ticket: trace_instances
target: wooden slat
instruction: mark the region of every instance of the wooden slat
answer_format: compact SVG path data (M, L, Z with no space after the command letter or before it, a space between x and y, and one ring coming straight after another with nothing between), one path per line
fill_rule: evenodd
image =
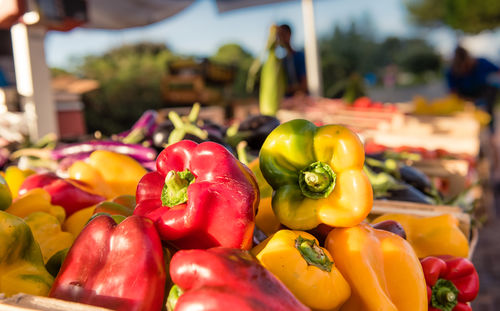
M52 298L28 295L29 294L18 294L11 297L0 300L0 310L13 311L69 311L67 310L76 311L112 311L109 309L89 305L66 301Z

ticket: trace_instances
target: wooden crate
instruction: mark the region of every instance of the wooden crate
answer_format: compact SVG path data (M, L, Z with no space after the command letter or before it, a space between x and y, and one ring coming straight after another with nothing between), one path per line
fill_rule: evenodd
M3 299L0 299L0 310L5 311L70 311L112 311L109 309L83 304L45 297L35 296L24 294L18 294L11 297Z
M458 207L434 205L400 201L374 200L373 207L368 218L372 219L378 216L391 213L402 214L424 217L431 217L446 214L452 214L459 222L459 227L469 241L469 254L468 258L471 259L477 245L479 232L477 228L471 226L471 218L469 214L465 213Z

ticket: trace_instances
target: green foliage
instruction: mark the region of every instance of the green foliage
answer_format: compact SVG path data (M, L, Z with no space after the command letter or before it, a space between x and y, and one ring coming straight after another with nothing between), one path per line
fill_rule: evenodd
M106 134L117 133L130 127L146 109L161 109L163 104L160 88L161 79L166 72L166 62L174 57L164 44L148 43L141 43L133 45L126 45L112 50L101 56L90 56L85 59L83 64L79 69L79 74L84 77L98 80L101 88L85 95L84 100L86 104L85 117L89 131L99 130Z
M224 45L220 47L214 55L209 58L212 61L226 65L230 65L236 67L236 77L232 89L233 95L237 97L241 97L248 96L248 93L246 91L246 83L248 72L253 60L253 56L247 51L243 49L240 45L234 43L230 43Z
M354 85L359 91L353 92L359 95L363 93L360 79L355 79L358 75L362 76L370 72L381 78L387 65L396 65L400 71L410 73L416 76L421 76L429 72L439 73L441 66L441 59L438 53L425 40L389 37L382 41L377 40L374 34L374 28L371 22L365 20L361 24L354 22L345 30L336 25L331 35L320 39L319 46L322 61L321 65L325 88L325 97L343 97L345 92L354 93L348 90ZM348 94L348 98L355 99L352 94Z
M420 25L433 27L438 26L447 26L466 33L478 33L484 30L491 30L500 27L500 1L496 0L483 0L479 1L475 0L406 0L406 4L412 21Z

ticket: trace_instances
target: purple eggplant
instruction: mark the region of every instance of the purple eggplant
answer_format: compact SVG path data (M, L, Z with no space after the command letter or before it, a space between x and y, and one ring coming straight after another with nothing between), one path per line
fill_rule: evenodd
M103 140L99 141L91 141L87 142L70 144L54 149L51 153L53 160L60 160L68 156L92 152L98 150L106 150L127 155L140 162L152 161L156 159L158 153L154 149L137 144L129 144L116 141Z
M153 110L146 110L142 115L135 123L131 128L131 129L124 132L118 134L119 140L129 143L133 142L137 143L147 138L151 138L157 126L156 121L158 115L157 111Z

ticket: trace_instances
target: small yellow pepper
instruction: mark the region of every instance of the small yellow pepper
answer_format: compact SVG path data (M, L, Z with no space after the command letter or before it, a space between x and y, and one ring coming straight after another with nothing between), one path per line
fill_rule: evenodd
M44 212L36 212L32 213L24 219L30 228L36 241L39 245L42 253L45 264L54 254L63 249L68 248L72 245L74 238L72 234L68 232L63 232L61 229L61 224L55 216Z
M46 212L56 217L60 223L64 222L66 215L64 208L60 206L51 204L51 197L49 193L45 190L41 188L35 188L18 197L11 205L6 211L7 212L22 218L26 217L32 213L40 211L42 212Z
M287 286L290 290L302 303L315 310L337 310L350 296L350 287L335 265L330 254L326 249L319 247L318 242L314 236L302 231L280 230L257 246L251 251L266 269L270 271Z
M31 170L32 169L22 170L16 166L9 166L5 171L5 179L7 183L8 184L12 194L12 198L15 199L17 198L19 190L24 180L29 176L35 173L35 171Z
M419 217L410 215L398 214L386 214L375 219L372 223L378 223L387 220L394 220L401 224L405 231L407 236L407 240L412 246L419 258L424 258L429 256L442 255L448 255L462 257L467 257L469 252L469 246L467 238L458 226L458 221L452 214L447 214L431 217Z
M350 297L340 310L345 311L426 311L428 306L426 284L421 265L419 260L409 243L399 236L390 232L375 229L365 223L349 228L335 228L328 234L325 244L338 268L351 287L352 293Z
M134 195L139 181L147 172L145 168L139 163L129 156L104 150L97 150L92 153L86 161L77 161L68 169L69 177L87 183L98 194L110 199L122 195Z

